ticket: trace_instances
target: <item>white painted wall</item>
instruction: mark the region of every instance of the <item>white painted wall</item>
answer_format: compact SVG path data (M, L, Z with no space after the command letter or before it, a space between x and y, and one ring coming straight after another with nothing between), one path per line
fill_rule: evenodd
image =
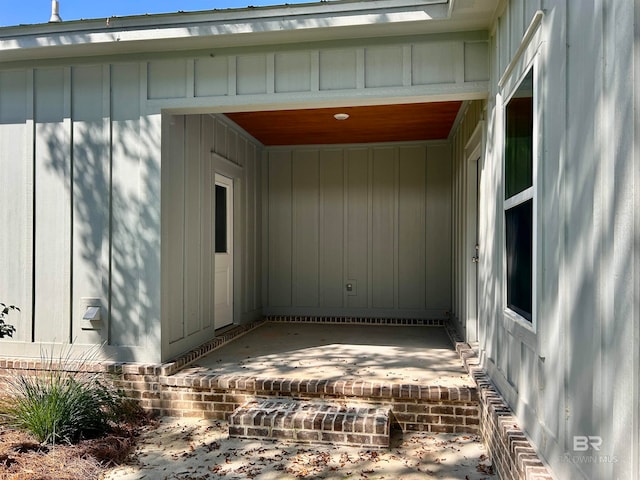
M569 0L514 0L504 3L491 38L491 90L488 105L488 142L481 174L481 208L480 348L492 378L513 409L525 430L559 478L635 478L639 477L640 416L638 342L639 275L638 208L638 70L637 21L639 13L637 3L622 0L581 2ZM527 27L538 9L544 10L537 41L539 68L539 123L537 177L537 199L536 298L537 318L534 330L524 328L505 314L503 247L504 225L501 143L502 139L501 96L507 94L512 77L528 62L530 49L518 50ZM603 440L599 451L574 452L574 436L598 436ZM571 458L594 455L605 459L581 464ZM498 85L504 74L505 84Z
M264 293L265 314L281 315L352 316L410 318L446 318L451 307L450 275L451 243L451 171L450 148L447 142L423 142L412 144L290 147L268 149L265 232L266 286ZM348 282L354 286L350 293L346 288Z

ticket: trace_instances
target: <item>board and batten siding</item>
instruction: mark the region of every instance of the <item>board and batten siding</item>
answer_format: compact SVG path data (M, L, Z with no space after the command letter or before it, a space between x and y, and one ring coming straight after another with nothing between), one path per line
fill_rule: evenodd
M3 166L0 184L3 205L2 218L6 226L0 239L2 300L20 307L21 311L12 313L11 321L17 328L15 340L4 343L3 350L7 355L39 356L41 346L74 343L77 347L101 345L105 356L118 352L128 359L153 358L147 350L149 339L159 335L160 308L159 251L159 209L159 147L153 132L159 125L157 116L142 118L141 109L145 93L142 89L140 64L113 65L85 65L0 71L0 140ZM101 307L101 322L92 324L82 320L88 305Z
M638 342L638 145L638 70L633 61L638 58L638 3L621 0L586 2L567 0L512 0L502 5L491 36L491 88L487 111L487 150L481 174L481 274L479 282L481 336L480 349L491 377L518 416L518 420L559 479L637 478L640 473L640 416ZM532 330L505 315L504 232L501 95L510 93L502 90L500 79L512 82L512 72L520 72L529 58L529 50L520 48L530 25L537 31L532 37L538 49L536 105L540 109L537 165L535 169L537 215L534 219L537 243L535 251L536 320ZM575 438L595 436L600 450L574 451Z
M265 225L266 287L264 291L264 314L281 315L351 316L390 318L446 318L451 305L450 277L451 241L451 175L450 148L447 143L427 142L415 144L363 145L329 147L267 148L267 186L265 194Z
M289 105L295 102L324 101L331 99L344 101L347 94L373 98L402 95L423 95L442 100L484 98L488 87L488 40L486 32L465 32L422 36L403 42L391 39L388 44L378 39L368 44L361 41L341 42L340 46L327 45L271 50L228 52L222 49L205 56L199 55L154 59L147 62L148 96L150 108L163 108L203 110L212 107L220 110L229 107L236 108L246 102L253 104L268 103L272 105L276 98Z
M472 257L476 256L475 245L477 240L475 226L477 211L473 211L470 207L474 202L469 196L476 193L470 183L477 183L476 172L481 170L482 162L480 157L480 169L476 164L478 158L469 158L469 143L473 136L479 135L481 144L485 106L485 101L473 101L468 104L460 122L452 137L452 189L453 193L452 220L453 255L452 264L452 311L451 318L461 337L473 342L477 341L477 333L467 326L466 321L472 314L473 306L468 303L478 301L474 292L468 290L473 287L473 282L468 280L470 275L476 275L477 264L472 262Z
M0 171L0 222L3 231L0 237L0 284L3 297L0 301L10 304L15 304L22 309L18 312L12 312L7 322L18 327L14 337L19 342L30 342L33 334L31 321L32 309L33 229L34 149L32 132L34 128L33 112L33 75L26 70L0 71L0 160L2 164Z
M173 357L214 337L215 260L214 255L214 190L215 174L219 173L234 180L234 324L254 320L260 316L261 261L259 249L261 197L257 179L260 175L260 145L220 116L202 115L165 115L163 121L162 220L162 275L165 291L162 310L163 326L162 348L164 358Z

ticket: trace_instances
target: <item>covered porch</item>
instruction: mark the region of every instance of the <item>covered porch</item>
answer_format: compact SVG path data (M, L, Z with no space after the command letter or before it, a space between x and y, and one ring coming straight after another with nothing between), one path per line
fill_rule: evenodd
M264 318L335 319L339 331L344 319L358 319L366 330L367 323L392 324L396 320L434 325L451 324L464 340L476 341L476 269L477 219L478 163L483 149L482 118L485 102L456 100L452 93L450 101L343 106L202 114L165 112L162 117L162 300L163 361L168 361L203 343L230 326L239 326ZM334 118L349 111L346 121Z

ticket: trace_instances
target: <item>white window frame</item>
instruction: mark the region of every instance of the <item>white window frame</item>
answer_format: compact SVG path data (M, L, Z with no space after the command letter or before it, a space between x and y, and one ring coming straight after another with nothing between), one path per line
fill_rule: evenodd
M538 248L538 171L542 149L543 116L541 106L542 66L542 45L540 29L543 13L538 11L524 36L522 43L498 84L497 104L499 108L500 142L500 154L503 180L501 193L502 203L502 302L503 315L512 326L517 325L534 334L537 332L538 318L537 314ZM532 162L532 186L506 200L505 150L506 132L506 107L531 69L533 78L533 119ZM523 203L529 199L533 199L532 226L532 282L531 291L532 301L531 322L507 306L507 266L506 243L506 212L511 208Z

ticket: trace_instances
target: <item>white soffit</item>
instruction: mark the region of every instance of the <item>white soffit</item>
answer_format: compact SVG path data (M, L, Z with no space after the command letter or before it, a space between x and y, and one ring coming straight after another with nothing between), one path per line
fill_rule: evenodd
M0 61L5 62L55 58L179 51L284 43L321 41L382 36L405 35L488 29L498 0L484 0L482 2L463 0L399 0L365 0L359 1L325 1L320 3L168 14L122 17L0 28Z

